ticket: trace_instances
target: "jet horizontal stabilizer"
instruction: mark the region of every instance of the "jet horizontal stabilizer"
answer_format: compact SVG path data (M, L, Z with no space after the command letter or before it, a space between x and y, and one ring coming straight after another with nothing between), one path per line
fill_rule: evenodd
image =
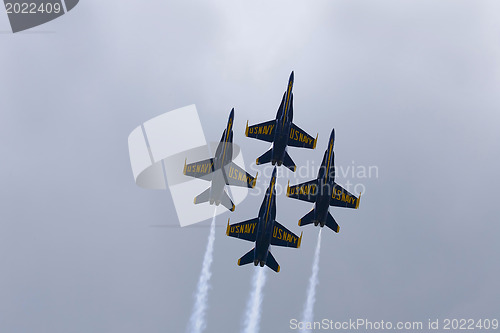
M225 190L223 190L221 200L221 204L228 209L228 210L233 211L235 210L235 206Z
M256 248L253 248L238 260L238 265L240 266L248 264L253 262L254 261L255 253L254 255L255 249Z
M258 165L267 163L271 162L272 156L272 148L270 149L262 155L256 159L256 164Z
M273 256L271 252L269 251L268 250L267 262L266 260L266 265L274 271L278 273L280 271L280 267L276 260Z
M295 164L289 155L287 151L286 152L285 150L284 155L283 165L290 169L293 172L295 172L296 168L296 166Z
M339 225L336 222L332 215L328 211L327 217L326 226L333 230L334 232L338 233L340 229Z
M208 188L208 189L204 191L200 194L194 198L194 204L198 204L203 203L209 201L210 197L210 188Z
M310 224L314 222L314 209L312 209L312 210L299 220L298 225L300 226L304 226Z

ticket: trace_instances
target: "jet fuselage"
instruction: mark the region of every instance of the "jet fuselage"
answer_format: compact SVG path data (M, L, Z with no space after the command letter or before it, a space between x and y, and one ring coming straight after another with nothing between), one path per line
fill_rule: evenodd
M276 124L275 135L273 145L272 161L278 163L278 165L281 165L285 157L285 153L288 142L289 135L291 126L293 119L293 93L292 93L294 78L294 73L292 72L290 76L286 92L284 94L279 108L276 115Z
M328 147L324 154L323 163L318 173L317 182L317 187L318 195L316 196L316 200L314 208L314 220L324 226L327 218L330 204L330 199L334 190L335 180L334 151L334 131L332 131L329 141Z
M224 187L228 182L226 172L223 172L225 166L232 161L233 149L233 132L234 110L232 110L229 116L227 124L216 150L214 157L214 170L212 178L212 185L210 189L210 196L209 203L219 205L224 191Z
M276 193L275 187L276 179L276 168L275 168L268 188L266 192L265 198L262 203L259 212L259 222L257 228L254 263L256 266L260 261L260 265L264 266L267 260L268 252L271 241L272 235L276 214L276 199L275 201Z

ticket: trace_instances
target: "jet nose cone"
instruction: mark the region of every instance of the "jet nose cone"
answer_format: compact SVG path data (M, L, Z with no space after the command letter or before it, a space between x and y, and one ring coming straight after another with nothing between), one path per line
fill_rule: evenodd
M227 127L228 130L232 131L233 124L234 118L234 108L233 108L230 113L228 120Z
M334 145L335 137L335 131L333 128L331 134L330 138L330 142L332 146Z
M294 80L294 71L292 71L290 76L289 81L293 82Z

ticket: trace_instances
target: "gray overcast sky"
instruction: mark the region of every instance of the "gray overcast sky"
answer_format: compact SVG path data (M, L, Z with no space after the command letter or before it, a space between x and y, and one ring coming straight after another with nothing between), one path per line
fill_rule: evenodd
M207 239L209 220L201 224L207 228L150 228L157 224L177 224L169 192L142 190L133 183L126 138L135 127L159 114L195 103L209 141L219 140L231 107L235 108L235 141L249 162L267 150L268 144L243 137L245 125L273 119L291 71L295 70L294 123L310 133L319 133L317 150L288 149L296 164L320 163L331 128L336 130L336 167L377 166L378 177L337 176L339 184L363 184L366 190L358 210L330 209L342 229L339 235L324 229L315 319L417 321L440 318L500 318L500 287L498 206L500 121L500 4L496 1L212 1L111 1L83 0L70 13L26 33L10 34L7 15L0 15L1 44L0 115L0 332L185 332ZM277 275L267 270L261 332L289 332L289 319L301 317L318 229L297 227L297 222L312 206L280 196L277 205L277 220L295 232L305 231L301 250L276 248L273 252L282 269ZM227 216L234 222L256 217L262 197L249 196L233 213L222 215L217 222L212 281L209 300L207 332L234 332L240 329L254 267L238 267L235 262L253 245L224 236ZM303 181L283 170L278 183ZM269 179L259 176L259 186L266 187Z

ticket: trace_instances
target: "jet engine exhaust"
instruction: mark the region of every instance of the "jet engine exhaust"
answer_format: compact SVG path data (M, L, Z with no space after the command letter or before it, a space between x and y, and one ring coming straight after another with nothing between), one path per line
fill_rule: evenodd
M214 209L214 215L211 223L206 250L203 260L202 268L198 282L195 297L195 302L188 326L187 332L201 333L206 327L206 312L208 300L208 291L210 287L211 269L213 258L213 254L215 235L215 227L216 209Z
M320 229L318 236L317 244L315 250L311 276L310 276L307 294L306 302L304 306L303 317L303 322L312 322L313 320L314 312L313 314L315 300L316 288L319 282L318 278L319 266L320 251L321 241L321 233L322 229ZM302 332L310 332L309 330L305 330Z
M265 269L255 268L252 280L251 290L246 309L244 318L243 331L245 333L257 333L259 329L261 313L261 306L263 298L263 289L266 280Z

